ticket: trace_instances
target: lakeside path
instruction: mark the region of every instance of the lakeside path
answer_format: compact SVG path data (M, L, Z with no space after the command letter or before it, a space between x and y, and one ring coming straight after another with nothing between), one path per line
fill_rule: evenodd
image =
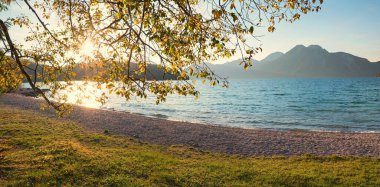
M232 128L191 123L171 121L163 119L153 118L123 112L119 112L88 108L79 106L74 106L73 113L60 120L70 120L78 123L85 128L92 131L103 132L107 129L111 134L128 136L148 143L164 145L187 145L198 149L222 153L247 155L258 156L273 156L277 155L286 156L309 154L324 156L326 155L353 156L359 156L380 157L380 133L351 133L329 132L291 131L284 131ZM50 117L55 117L55 112L50 110L40 111L39 104L44 101L33 98L14 94L4 94L0 96L0 106L4 105L19 108L33 110Z

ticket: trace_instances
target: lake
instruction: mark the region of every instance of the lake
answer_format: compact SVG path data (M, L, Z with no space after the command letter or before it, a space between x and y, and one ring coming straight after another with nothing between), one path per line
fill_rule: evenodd
M149 96L147 100L136 98L127 102L122 98L113 95L103 107L91 101L85 101L82 105L98 108L135 113L148 116L183 121L234 127L249 128L278 129L296 129L318 131L378 132L380 132L380 78L320 78L316 79L271 79L249 80L230 80L230 88L212 87L206 85L198 84L198 89L201 93L198 101L190 96L186 97L174 95L170 95L165 103L156 105L154 96Z

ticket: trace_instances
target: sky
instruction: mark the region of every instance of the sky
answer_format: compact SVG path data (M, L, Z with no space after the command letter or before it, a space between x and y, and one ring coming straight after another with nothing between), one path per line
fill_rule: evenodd
M301 19L293 23L282 22L277 25L274 33L270 33L266 32L260 39L262 41L250 40L254 46L261 46L264 51L258 54L253 58L260 60L272 53L277 51L286 52L296 45L301 44L307 46L313 44L319 45L331 52L346 52L361 57L366 58L373 62L380 61L380 0L325 0L322 6L322 10L317 13L310 13L301 16ZM11 7L9 11L0 13L0 18L10 17L17 14L20 8L17 4L16 7ZM14 30L13 34L20 36L24 35L20 30ZM239 58L239 55L227 60L223 59L222 61L230 61ZM27 12L27 7L21 10Z
M286 52L296 45L301 44L307 46L313 44L319 45L331 52L345 52L368 59L373 62L380 61L380 0L325 0L323 4L321 12L302 15L300 20L294 23L282 23L278 25L274 33L266 33L261 39L263 52L257 55L256 59L260 60L264 58L269 54L277 51Z

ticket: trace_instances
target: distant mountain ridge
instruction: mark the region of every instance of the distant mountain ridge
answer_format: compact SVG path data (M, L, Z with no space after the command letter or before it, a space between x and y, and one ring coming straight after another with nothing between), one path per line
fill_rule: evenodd
M380 71L380 62L371 62L364 58L358 57L348 53L340 52L331 53L324 49L318 45L311 45L307 47L303 45L297 45L286 53L276 52L269 55L261 61L254 61L253 66L253 71L251 68L247 71L243 70L243 67L239 65L240 60L229 62L224 64L210 65L210 68L214 70L218 74L225 77L234 78L264 78L297 77L375 77Z
M140 79L146 76L146 80L178 80L178 75L174 74L170 72L165 73L163 69L157 67L159 66L155 64L147 64L146 71L146 75L142 74L142 75L134 75L132 76L136 79ZM104 72L104 69L100 68L90 68L82 67L82 66L78 64L74 65L73 70L77 76L73 77L72 76L73 80L84 80L85 77L92 78L97 75L98 70L99 71ZM34 79L34 73L33 69L36 69L36 64L31 62L30 62L28 66L29 67L24 70ZM138 64L134 63L130 63L130 71L132 72L138 69ZM39 65L37 69L37 72L41 73L44 65ZM57 80L62 81L64 80L62 76L59 76ZM43 79L37 77L37 81L43 81ZM107 76L105 73L104 78L107 78L108 74ZM24 82L26 82L26 79L24 79ZM62 69L65 70L65 68Z

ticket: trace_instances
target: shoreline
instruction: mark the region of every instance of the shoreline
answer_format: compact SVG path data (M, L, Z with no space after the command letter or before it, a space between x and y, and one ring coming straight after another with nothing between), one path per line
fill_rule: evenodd
M78 105L74 104L75 106L80 107L95 109L97 109L107 111L124 113L149 118L160 119L174 122L187 123L198 125L202 125L219 127L234 128L250 130L259 130L280 131L296 131L311 132L332 133L339 133L360 134L379 134L380 136L380 131L367 131L369 130L363 131L355 131L345 130L339 131L337 130L309 129L285 128L269 128L249 127L235 126L231 126L220 124L205 123L199 122L195 122L183 120L178 120L165 115L167 117L158 117L155 115L149 115L141 113L135 113L127 111L111 109L103 108L95 108Z
M287 130L279 129L265 129L232 127L177 121L120 111L89 108L82 106L74 105L72 113L60 120L69 120L77 123L86 129L93 131L102 133L107 129L111 134L131 137L149 143L169 146L174 145L185 145L193 147L197 149L222 153L246 155L251 156L288 156L308 154L323 156L331 155L346 156L357 156L380 157L380 132L337 132L311 131L299 129L291 129ZM51 110L40 111L39 104L44 100L13 94L3 94L0 98L0 105L4 105L37 111L49 117L55 117L55 112Z
M286 128L268 128L252 127L234 126L222 124L211 123L203 122L189 121L172 118L169 116L163 115L164 117L157 117L162 115L150 115L141 113L134 113L129 111L117 110L113 108L96 108L88 107L81 105L74 104L74 106L88 108L102 110L107 111L124 113L149 118L160 119L174 122L187 123L201 125L220 127L233 128L243 129L250 130L259 130L280 131L299 131L310 132L341 133L362 134L379 134L380 136L380 131L369 131L371 130L361 131L341 130L342 131L335 130L313 129L308 129Z
M291 131L312 132L333 133L339 133L360 134L379 134L380 136L380 131L354 131L344 130L340 131L336 130L325 130L319 129L321 130L313 129L307 129L285 128L269 128L249 127L235 126L231 126L220 124L205 123L199 122L195 122L183 120L179 120L172 118L169 116L163 115L166 117L158 117L158 115L149 115L141 113L135 113L127 111L119 110L117 110L113 108L101 108L89 107L82 105L77 104L73 104L73 106L78 107L92 109L107 111L123 113L130 115L135 115L147 118L159 119L164 120L175 122L186 123L188 123L196 125L202 125L218 127L235 128L249 130L259 130L280 131ZM15 93L9 93L12 94L17 95L33 99L44 101L42 98L38 98L34 95L26 94L18 92L13 92Z

